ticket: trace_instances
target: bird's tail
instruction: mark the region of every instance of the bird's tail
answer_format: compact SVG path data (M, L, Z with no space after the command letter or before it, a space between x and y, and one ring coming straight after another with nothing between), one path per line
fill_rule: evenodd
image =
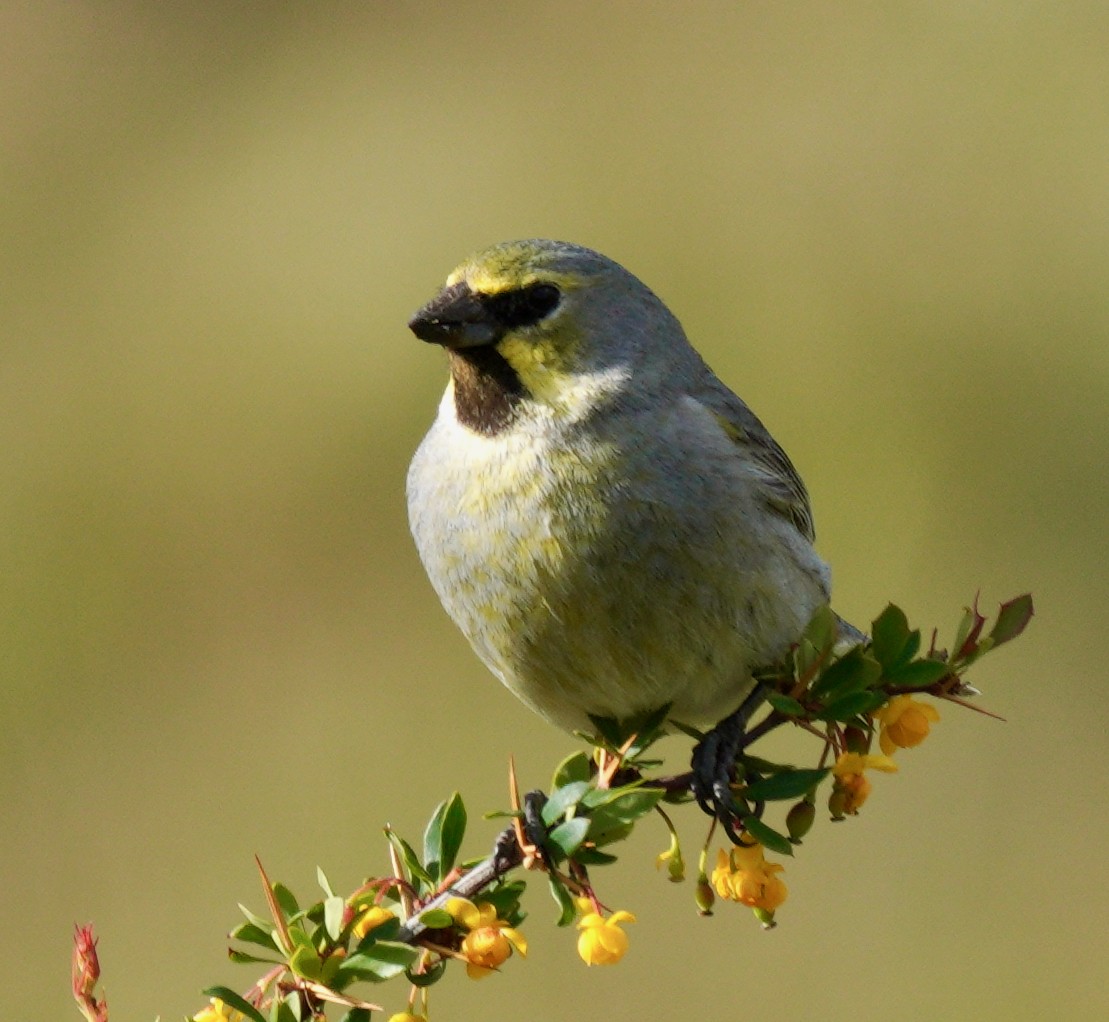
M861 644L869 640L869 636L837 614L836 618L838 623L839 635L837 647L845 649Z

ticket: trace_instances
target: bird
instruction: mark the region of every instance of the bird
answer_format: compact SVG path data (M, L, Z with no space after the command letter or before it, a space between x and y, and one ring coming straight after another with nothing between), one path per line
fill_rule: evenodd
M589 731L595 718L629 720L664 709L668 719L698 728L749 716L755 669L782 659L830 594L830 569L816 552L810 499L796 468L760 420L708 367L664 302L626 268L596 251L568 242L532 239L499 243L467 258L407 324L416 337L446 350L450 376L433 423L410 461L406 489L410 527L420 559L443 606L490 672L535 712L566 731ZM738 741L735 737L694 765L714 804L727 802L727 772Z

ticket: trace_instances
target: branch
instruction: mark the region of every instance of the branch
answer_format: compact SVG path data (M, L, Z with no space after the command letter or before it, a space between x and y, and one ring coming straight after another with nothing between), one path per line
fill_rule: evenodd
M394 939L398 942L412 944L430 928L420 919L424 913L443 908L452 897L470 899L492 885L523 862L523 853L513 826L508 826L496 839L493 853L466 872L450 886L420 908L414 916L403 923Z
M602 751L598 760L581 748L557 766L547 797L532 791L521 804L512 782L511 824L499 834L491 854L464 872L458 864L467 826L467 809L457 791L438 806L424 832L421 853L388 827L392 874L369 878L351 895L341 897L318 871L324 898L303 906L286 886L263 875L269 918L244 910L247 920L232 931L231 960L265 966L265 974L243 995L222 986L207 989L212 1004L193 1017L198 1022L295 1018L321 1022L328 1001L349 1007L343 1022L368 1022L375 1006L351 993L351 987L398 978L411 984L405 1020L427 1018L427 990L456 960L473 979L489 975L528 947L520 927L525 878L504 881L539 849L549 888L560 906L559 926L578 925L577 952L587 964L613 964L623 956L628 940L620 927L635 916L603 908L590 872L617 860L613 851L646 816L664 820L670 845L657 859L672 882L684 879L685 869L677 827L659 803L691 803L696 771L655 777L661 761L648 755L669 726L669 707L661 707L633 722L591 717L597 733L585 737ZM940 717L936 707L915 695L969 707L965 673L978 659L1019 636L1033 617L1032 597L1022 596L1001 605L991 631L976 605L965 610L949 652L936 648L935 632L927 649L899 607L888 605L871 624L870 636L843 650L839 622L829 607L821 608L782 662L755 674L770 708L764 719L722 747L725 780L713 787L715 811L700 843L693 901L701 914L710 914L716 899L745 904L767 928L787 895L782 863L767 860L763 853L792 856L814 823L820 785L830 782L826 806L833 821L856 815L872 791L866 771L895 772L894 752L921 744ZM100 971L91 928L77 929L72 991L88 1022L107 1022L107 1004L95 993ZM817 740L807 767L751 755L750 746L787 722ZM732 839L709 860L719 821ZM707 737L679 726L698 742Z

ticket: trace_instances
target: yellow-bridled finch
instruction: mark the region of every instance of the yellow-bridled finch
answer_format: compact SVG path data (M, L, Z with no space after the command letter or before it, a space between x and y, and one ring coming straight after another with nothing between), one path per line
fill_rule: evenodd
M590 715L625 720L670 704L670 717L691 724L710 724L736 710L752 688L751 670L781 658L829 594L829 569L813 549L813 527L807 491L789 459L754 413L711 372L664 303L622 266L588 248L546 239L502 243L469 258L449 276L444 287L408 324L417 337L447 350L451 377L434 423L412 460L407 486L410 523L421 559L445 608L494 675L535 711L562 728L592 730Z

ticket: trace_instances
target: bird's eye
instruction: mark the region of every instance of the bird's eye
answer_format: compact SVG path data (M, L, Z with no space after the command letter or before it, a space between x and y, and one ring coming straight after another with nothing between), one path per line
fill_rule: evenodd
M551 313L558 304L561 296L559 289L555 285L538 283L513 290L502 292L484 297L483 302L493 318L507 330L534 325Z

